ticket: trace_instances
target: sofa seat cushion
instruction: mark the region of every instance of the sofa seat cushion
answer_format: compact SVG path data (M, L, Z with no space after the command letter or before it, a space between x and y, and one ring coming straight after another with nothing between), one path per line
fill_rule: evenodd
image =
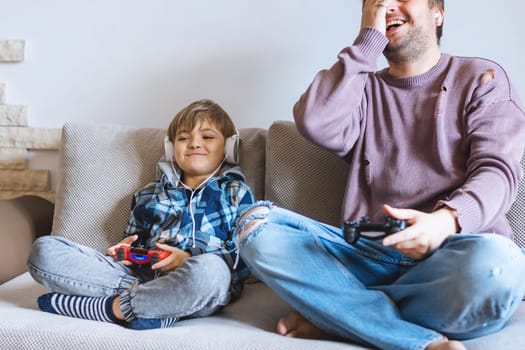
M32 280L29 274L25 273L0 287L0 349L110 349L114 350L125 349L182 349L187 350L210 349L219 350L223 349L262 350L274 349L299 350L320 349L349 350L362 348L335 341L307 340L284 337L274 332L276 322L281 315L290 311L289 307L276 296L271 290L261 283L247 285L243 297L212 317L194 319L181 321L171 328L140 331L130 330L114 324L78 319L46 313L38 310L36 304L36 297L48 291Z
M180 321L172 328L141 331L136 331L112 324L65 317L38 311L36 304L37 297L48 290L34 282L27 272L16 278L0 286L0 349L32 349L113 349L181 349L188 350L209 349L220 350L224 349L261 350L279 349L284 350L308 350L312 349L325 350L341 350L364 349L363 347L336 341L328 341L297 339L280 336L274 331L277 320L292 309L262 283L247 284L241 299L229 305L220 312L211 317ZM506 328L499 333L465 342L466 347L473 350L490 350L499 349L512 350L525 349L525 338L522 333L525 328L525 303L521 303L519 310L511 319Z

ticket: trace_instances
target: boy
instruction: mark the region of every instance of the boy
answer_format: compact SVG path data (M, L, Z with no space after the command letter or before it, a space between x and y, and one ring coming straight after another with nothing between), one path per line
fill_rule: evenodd
M39 297L38 304L43 311L74 317L122 324L134 329L168 328L181 318L209 316L239 296L248 271L242 262L236 264L237 250L231 238L238 210L252 203L254 198L239 168L225 163L236 163L235 153L238 147L238 136L232 120L220 106L209 100L198 100L178 112L169 126L165 143L167 156L157 164L157 179L134 194L129 222L122 241L108 248L105 255L92 249L55 236L44 236L35 241L28 260L29 270L34 279L54 292ZM149 264L140 264L140 257L122 254L134 246L157 251L162 258Z

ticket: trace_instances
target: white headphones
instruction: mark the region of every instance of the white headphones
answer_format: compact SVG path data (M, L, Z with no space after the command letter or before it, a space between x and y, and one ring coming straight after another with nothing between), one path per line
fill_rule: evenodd
M239 133L236 129L236 133L225 140L225 153L224 158L226 162L235 165L239 163L239 158L240 138ZM174 144L170 141L168 136L165 136L164 140L164 144L165 156L166 160L173 160L174 154Z
M226 162L234 165L239 164L240 142L240 136L238 130L236 130L236 133L225 140L225 160Z

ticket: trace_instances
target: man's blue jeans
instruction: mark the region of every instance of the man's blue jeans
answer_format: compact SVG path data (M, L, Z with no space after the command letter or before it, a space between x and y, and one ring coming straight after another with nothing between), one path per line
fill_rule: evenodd
M383 349L423 349L429 344L446 336L453 339L465 339L481 336L501 329L520 303L525 293L525 256L518 246L506 237L492 234L459 234L451 236L430 256L417 262L378 242L361 239L354 245L350 245L344 240L341 229L324 224L300 215L265 203L271 210L244 218L237 230L239 253L255 275L269 286L282 298L307 319L324 331L360 344L373 346Z

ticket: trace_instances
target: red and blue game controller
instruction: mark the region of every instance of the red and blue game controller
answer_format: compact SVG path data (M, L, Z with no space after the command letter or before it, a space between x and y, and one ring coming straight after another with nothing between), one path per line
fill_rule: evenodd
M143 248L138 247L124 246L120 246L117 250L117 257L119 261L127 260L139 265L150 264L152 265L168 257L171 253L166 251L158 250L151 250Z

